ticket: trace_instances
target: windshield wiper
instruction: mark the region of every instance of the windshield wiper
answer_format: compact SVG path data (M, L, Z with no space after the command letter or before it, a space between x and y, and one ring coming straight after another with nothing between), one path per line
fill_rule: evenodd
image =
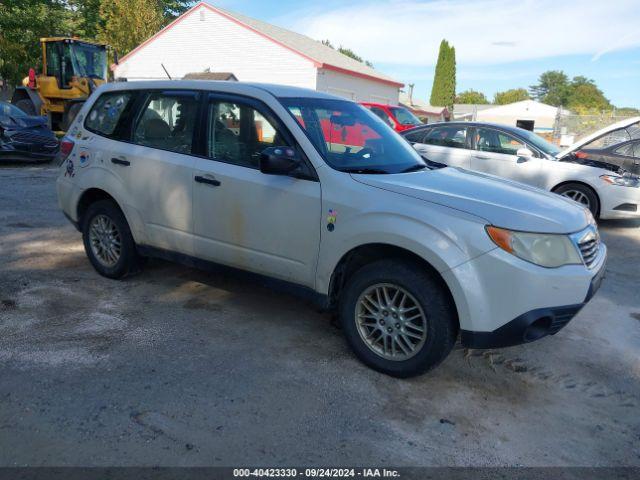
M385 170L381 169L361 167L353 167L349 168L343 168L339 170L347 173L366 174L388 174L389 172Z
M408 173L422 170L428 168L427 165L421 164L416 164L401 171L398 173Z

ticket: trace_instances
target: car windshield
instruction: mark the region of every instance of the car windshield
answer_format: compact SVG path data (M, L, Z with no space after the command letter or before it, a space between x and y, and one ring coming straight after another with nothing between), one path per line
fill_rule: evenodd
M519 129L518 134L522 137L524 137L526 141L534 146L543 152L553 157L555 157L561 151L559 147L547 141L543 138L536 134L527 130Z
M398 122L403 125L419 125L423 123L412 113L408 110L404 108L400 107L391 107L390 109Z
M298 122L318 151L332 168L342 171L356 173L388 174L408 172L427 168L426 164L413 148L378 117L356 103L344 100L312 98L281 98L280 100Z
M21 118L28 116L24 112L15 106L9 103L5 102L0 102L0 117Z

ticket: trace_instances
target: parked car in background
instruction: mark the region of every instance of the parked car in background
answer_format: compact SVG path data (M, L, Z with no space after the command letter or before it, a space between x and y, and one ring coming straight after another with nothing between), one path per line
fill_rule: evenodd
M410 111L404 107L398 106L393 106L385 104L362 102L361 104L381 119L396 131L401 132L423 124L423 122Z
M596 218L640 218L640 178L617 165L603 163L585 162L573 153L583 144L579 143L563 151L533 132L516 127L480 122L450 122L426 125L401 133L422 156L433 162L494 175L537 187L571 198L588 208Z
M46 117L30 116L12 104L0 101L0 160L50 161L55 157L58 151L59 143L55 135L48 126Z
M315 91L284 86L233 82L167 81L119 83L100 86L86 102L62 143L65 157L56 185L61 209L82 233L85 250L91 264L103 276L120 279L142 268L141 256L156 256L203 266L211 262L277 279L315 299L322 307L338 313L346 338L356 355L370 367L399 378L419 374L441 362L451 351L460 332L463 344L471 348L493 348L529 342L557 333L588 302L601 283L607 254L589 210L571 201L533 188L457 169L430 169L420 156L399 136L359 104Z
M614 124L596 132L580 140L568 148L563 156L570 157L575 162L587 165L612 169L616 171L620 169L635 174L640 174L640 117L635 117Z

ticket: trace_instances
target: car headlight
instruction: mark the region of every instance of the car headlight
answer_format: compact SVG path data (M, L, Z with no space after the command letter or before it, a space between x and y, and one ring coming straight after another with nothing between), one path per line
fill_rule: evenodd
M511 254L531 263L541 266L551 268L574 264L583 264L582 259L575 245L569 236L561 234L548 234L513 231L492 226L487 226L486 230L489 236L497 246Z
M599 177L607 183L614 185L630 187L640 187L640 178L635 176L623 175L624 176L612 175L603 175Z

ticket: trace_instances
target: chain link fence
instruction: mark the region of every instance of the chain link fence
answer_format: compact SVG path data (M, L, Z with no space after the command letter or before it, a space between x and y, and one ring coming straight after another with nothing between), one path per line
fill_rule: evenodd
M549 140L562 146L568 146L581 138L608 126L613 124L633 117L633 115L621 116L609 113L597 115L584 115L562 114L557 115L552 136Z

